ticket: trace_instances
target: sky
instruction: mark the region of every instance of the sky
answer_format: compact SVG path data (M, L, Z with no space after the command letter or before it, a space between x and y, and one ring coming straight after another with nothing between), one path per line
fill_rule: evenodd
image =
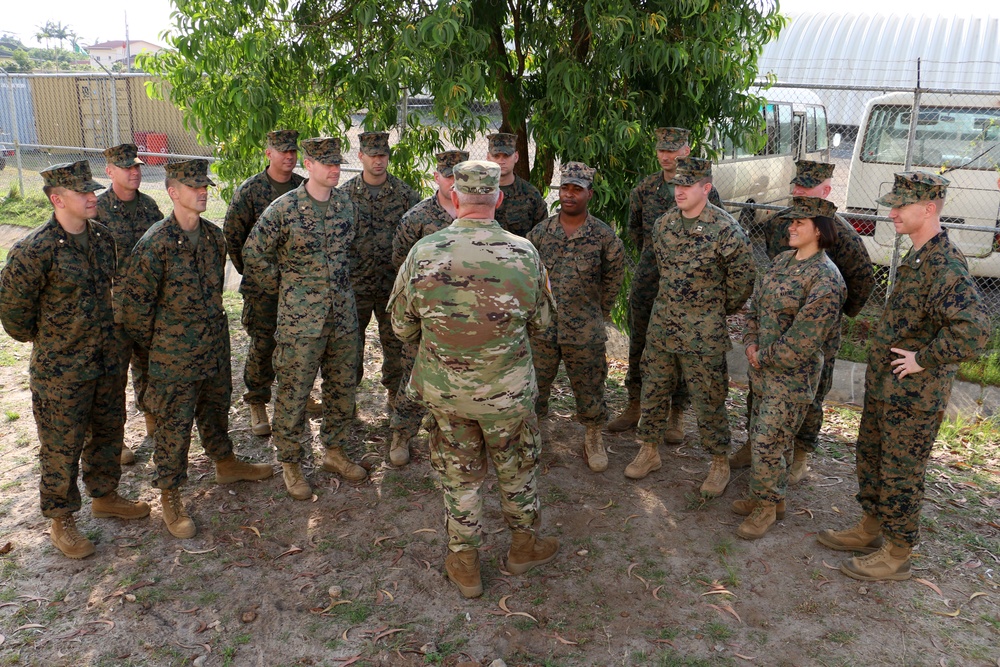
M41 2L18 0L7 0L0 16L0 32L14 32L27 46L42 46L33 38L39 27L49 20L66 24L81 37L81 46L101 41L124 39L127 12L130 38L160 43L159 34L170 27L170 14L173 8L169 0L102 0L97 4L73 0L45 0ZM814 0L780 0L780 8L786 13L826 11L851 12L954 14L986 14L992 3L985 0L950 0L945 4L938 0L838 0L834 3L823 4Z

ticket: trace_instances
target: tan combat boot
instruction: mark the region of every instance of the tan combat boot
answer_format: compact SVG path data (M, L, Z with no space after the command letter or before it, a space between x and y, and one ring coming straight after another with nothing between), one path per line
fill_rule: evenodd
M641 414L640 400L631 400L623 413L609 423L606 428L610 432L623 432L635 428L639 421Z
M512 535L512 540L507 556L507 570L513 574L524 574L534 567L548 563L555 558L559 549L559 541L555 538L548 538L538 537L535 532L524 530L513 530Z
M683 417L683 410L677 407L671 407L669 412L667 429L664 432L663 438L665 443L676 444L683 443L685 439Z
M446 558L445 567L448 578L457 586L463 596L467 598L473 598L481 596L483 592L480 569L480 562L478 550L473 549L449 553Z
M602 472L606 470L608 465L608 458L603 446L603 439L600 425L596 424L589 424L586 428L584 454L584 459L590 469L594 472Z
M197 531L194 521L189 515L182 501L180 489L161 489L161 507L164 522L170 533L176 538L183 539L194 537Z
M763 501L757 501L753 510L741 524L737 529L736 534L743 539L752 540L758 539L762 537L776 521L776 504Z
M793 456L792 462L788 470L788 485L793 485L797 484L807 477L810 470L807 464L808 460L808 453L802 450L795 449Z
M322 462L322 467L325 471L336 473L348 481L359 481L364 480L367 476L367 471L363 468L353 462L346 456L341 447L331 447L327 449Z
M307 413L312 414L321 414L323 410L323 405L321 400L315 398L310 394L307 399L306 405L305 409Z
M880 549L866 556L858 557L853 557L842 562L840 566L841 572L854 579L865 581L874 581L889 580L900 581L909 579L911 575L910 565L911 547L897 546L886 539Z
M75 517L71 514L53 518L50 529L50 538L54 546L60 550L65 556L75 559L81 559L91 555L95 552L95 546L90 540L80 534L75 524Z
M407 465L410 460L410 439L405 437L401 432L394 432L389 452L389 459L392 465L399 467Z
M286 463L282 462L283 474L283 480L290 496L294 499L299 500L309 500L312 496L312 490L308 482L305 479L300 464L296 463Z
M119 459L120 465L131 465L135 464L136 458L134 453L128 446L123 444Z
M250 403L251 428L252 434L263 437L271 435L271 427L266 405L261 403Z
M751 514L756 507L759 501L754 498L735 500L732 505L732 509L735 514L742 516L747 516ZM786 506L784 498L775 505L775 514L777 520L784 520L786 513Z
M92 500L92 515L96 518L108 518L133 519L144 518L150 514L150 506L144 501L131 501L119 496L115 490L106 495Z
M871 553L883 546L883 539L881 535L881 523L879 519L865 514L859 522L851 528L840 531L829 529L824 530L817 534L817 541L831 549L843 551L854 551L864 553Z
M660 469L661 465L661 461L658 452L658 445L643 442L641 445L640 450L632 462L626 468L624 472L625 476L631 479L641 479L648 475L649 473Z
M270 464L254 464L245 462L238 459L232 454L215 462L216 472L216 484L228 484L240 481L256 481L270 478L275 472Z
M146 431L146 436L152 437L154 432L155 428L156 421L154 416L148 412L144 412L144 419Z
M740 469L748 467L751 465L752 452L750 443L747 442L729 458L729 465L731 469Z
M700 490L702 497L711 498L721 496L724 492L730 480L731 474L727 455L713 455L708 475L702 485Z

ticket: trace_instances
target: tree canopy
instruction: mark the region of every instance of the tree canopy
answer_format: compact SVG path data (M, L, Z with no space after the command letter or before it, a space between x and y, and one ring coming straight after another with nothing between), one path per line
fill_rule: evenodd
M175 0L173 34L167 38L173 49L143 59L142 67L169 82L169 96L195 125L203 142L218 147L217 173L230 186L259 168L264 133L278 127L292 127L309 134L343 136L361 112L364 130L402 129L394 150L392 171L417 186L445 136L460 147L493 127L486 104L500 106L500 130L518 133L522 175L528 176L529 134L535 145L530 180L543 189L550 183L555 160L580 160L599 169L593 211L609 222L624 223L629 191L641 177L657 169L651 130L664 124L692 128L694 137L706 137L709 127L741 144L761 133L760 99L747 92L758 76L757 57L763 45L774 38L784 23L774 0L456 0L449 2L358 0ZM432 100L429 112L400 115L401 100L416 93Z

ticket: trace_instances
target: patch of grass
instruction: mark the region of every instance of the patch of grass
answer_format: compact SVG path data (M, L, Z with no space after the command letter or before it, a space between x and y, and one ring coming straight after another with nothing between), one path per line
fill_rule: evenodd
M352 624L360 624L367 620L373 612L371 605L364 603L353 603L348 605L341 605L334 608L336 616L345 620Z
M11 192L0 201L0 220L7 224L32 228L39 226L48 220L52 213L52 208L47 199L39 195L31 195L27 197L22 197L18 194Z
M983 385L1000 386L1000 325L995 324L990 337L987 343L985 353L976 360L959 364L958 379Z
M12 422L17 420L20 418L20 414L17 412L9 409L4 411L4 416L7 422Z
M727 625L718 621L714 621L706 624L703 629L703 633L712 640L718 642L724 641L730 638L733 634L732 629Z
M840 630L838 631L832 631L825 636L825 639L836 644L844 645L853 641L857 635L853 632Z

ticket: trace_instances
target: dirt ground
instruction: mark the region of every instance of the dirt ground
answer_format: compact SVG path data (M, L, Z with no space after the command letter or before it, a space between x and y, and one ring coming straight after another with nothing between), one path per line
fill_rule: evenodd
M542 424L545 443L540 482L544 531L561 539L561 552L555 562L519 577L503 572L503 559L509 543L492 480L487 498L487 538L483 556L484 596L465 601L443 575L446 538L441 497L424 451L418 449L410 466L397 470L384 463L389 434L382 386L378 382L378 348L369 329L369 351L350 452L370 469L369 482L346 485L316 467L309 472L317 494L312 502L295 502L286 495L280 475L264 482L217 486L212 465L195 440L185 495L200 532L193 540L175 540L162 525L157 493L151 489L151 440L144 438L142 417L131 412L126 437L139 459L122 477L122 495L151 502L152 517L132 522L93 519L86 499L77 523L97 545L97 555L79 562L66 559L51 546L37 503L37 443L27 387L28 347L0 336L0 547L10 550L0 557L0 665L450 665L594 665L962 665L1000 665L1000 477L996 443L965 452L938 448L929 476L924 528L913 580L894 583L860 583L835 570L844 554L824 549L813 537L822 527L846 527L857 518L852 446L858 418L856 410L831 406L811 477L790 491L788 516L757 542L739 540L730 503L747 492L747 472L737 473L724 497L704 504L696 496L709 459L694 443L694 415L687 415L688 444L662 449L663 467L639 483L622 474L638 447L632 435L606 437L611 464L604 474L592 474L582 461L583 428L572 420L573 398L564 377L557 381L550 415ZM250 435L247 411L239 400L246 338L238 324L239 297L227 295L234 341L234 399L230 429L239 454L255 461L275 461L270 440ZM734 447L745 441L743 388L730 389ZM607 386L614 413L624 405L623 365L615 363Z

